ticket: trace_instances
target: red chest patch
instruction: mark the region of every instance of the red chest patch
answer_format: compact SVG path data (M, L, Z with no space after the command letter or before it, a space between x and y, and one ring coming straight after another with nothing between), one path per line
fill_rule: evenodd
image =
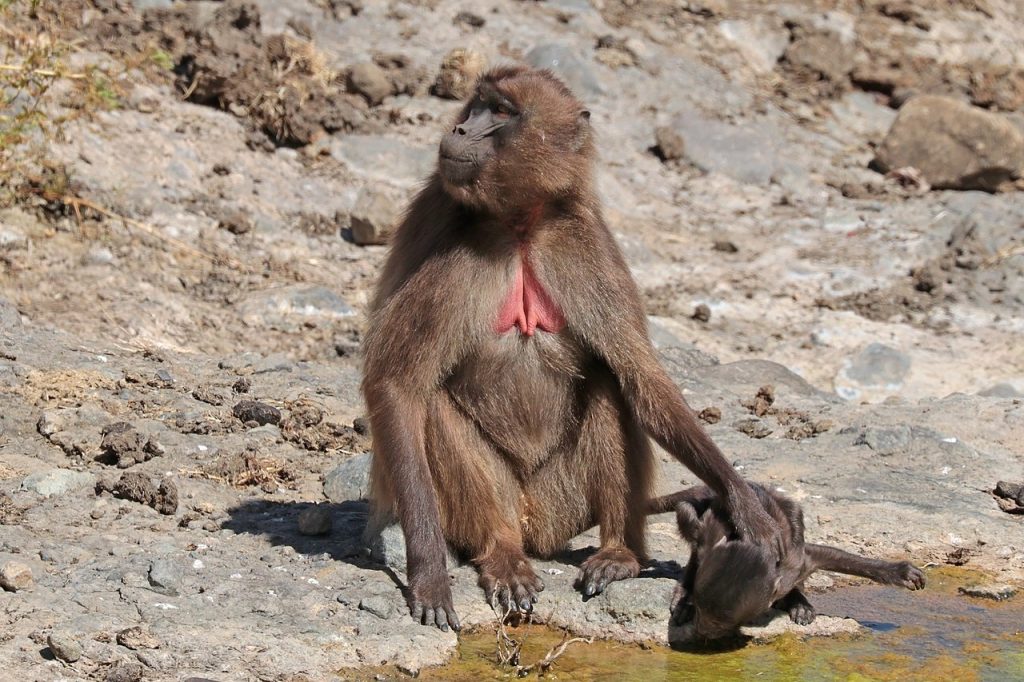
M518 329L520 334L530 337L538 330L551 333L557 333L566 325L561 311L544 289L536 277L524 253L518 265L513 285L499 311L495 327L496 333L503 334L514 327Z

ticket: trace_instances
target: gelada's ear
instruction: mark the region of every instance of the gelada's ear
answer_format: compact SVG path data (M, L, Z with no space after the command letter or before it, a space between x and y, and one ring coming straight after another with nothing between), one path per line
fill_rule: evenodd
M591 114L589 110L584 109L580 111L577 117L577 129L573 145L573 150L577 152L581 150L588 139L590 135L590 127L589 123Z

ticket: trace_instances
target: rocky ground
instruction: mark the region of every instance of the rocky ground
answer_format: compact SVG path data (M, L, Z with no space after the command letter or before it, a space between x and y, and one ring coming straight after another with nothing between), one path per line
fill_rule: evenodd
M1002 583L1024 580L1024 449L1024 114L1024 15L1015 0L771 2L634 0L515 2L309 0L200 2L77 0L59 5L13 2L0 31L0 74L34 73L49 86L37 105L46 125L11 134L11 122L36 106L14 80L4 80L8 114L0 118L4 208L0 209L0 655L0 668L26 679L329 679L341 669L387 664L409 673L450 657L456 637L412 624L401 597L402 548L393 528L364 543L367 439L358 389L360 341L370 287L385 252L386 229L432 163L437 136L480 64L519 60L556 69L591 107L601 149L600 185L609 221L645 294L654 338L672 375L745 476L772 483L803 502L810 538L877 556L975 566ZM540 563L546 582L538 618L579 633L632 641L668 641L668 598L686 554L665 517L650 522L653 562L643 575L585 603L572 588L575 566L597 537L585 533L556 561ZM468 624L492 625L469 566L454 568L456 604ZM695 480L663 457L660 491ZM824 617L812 626L824 634L856 625Z

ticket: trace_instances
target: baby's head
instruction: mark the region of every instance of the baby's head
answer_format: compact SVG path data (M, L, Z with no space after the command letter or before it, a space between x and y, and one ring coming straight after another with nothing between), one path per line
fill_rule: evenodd
M724 636L733 632L741 625L757 618L769 610L774 602L790 590L799 574L800 552L787 552L779 561L767 549L738 538L720 505L714 504L699 517L692 505L683 503L677 509L677 519L681 535L691 543L691 559L696 567L690 598L694 609L694 622L697 635L710 639ZM770 497L761 497L773 518L787 518ZM788 549L792 540L791 534L784 531Z
M731 634L741 625L758 617L768 610L774 600L777 574L774 564L766 552L756 545L740 540L726 540L708 548L702 549L697 568L692 597L695 615L694 624L698 635L711 639Z

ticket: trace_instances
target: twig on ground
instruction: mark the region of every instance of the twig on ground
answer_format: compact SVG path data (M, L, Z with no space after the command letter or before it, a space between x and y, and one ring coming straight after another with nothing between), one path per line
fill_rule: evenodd
M983 265L988 266L995 265L1014 256L1024 254L1024 244L1009 244L1000 249L994 255L984 260Z
M516 674L520 677L524 677L535 670L540 673L545 673L551 668L555 661L565 653L569 645L576 643L580 643L593 644L593 638L584 638L580 637L568 638L568 633L564 633L563 640L559 645L552 647L542 659L534 664L527 666L517 666Z
M521 656L522 648L526 640L518 641L509 634L506 628L506 622L513 609L510 604L502 615L492 604L496 618L496 640L497 658L499 664L513 667L517 677L524 677L533 672L542 674L547 672L553 665L557 659L563 655L571 644L578 643L593 644L593 638L585 638L579 637L569 638L569 632L564 633L562 641L547 652L543 658L533 664L521 665Z
M61 197L60 201L74 210L77 218L81 221L81 209L86 208L112 219L118 220L128 227L144 232L189 254L216 263L223 263L242 271L246 270L245 265L231 257L218 254L211 254L201 250L183 241L165 234L155 227L146 223L118 214L93 201L75 196L66 195Z
M23 64L0 64L0 71L23 72L47 78L62 78L80 80L89 78L89 74L83 73L66 73L58 70L41 68L33 68Z

